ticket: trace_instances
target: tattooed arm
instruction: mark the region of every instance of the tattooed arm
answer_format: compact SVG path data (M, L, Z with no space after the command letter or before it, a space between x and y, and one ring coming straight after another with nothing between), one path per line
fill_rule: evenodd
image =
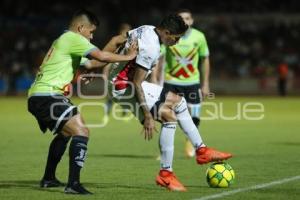
M141 67L137 66L136 65L135 70L136 68L133 80L133 84L135 88L135 94L137 98L144 115L144 125L143 123L144 129L145 139L149 139L148 140L152 139L153 131L155 131L155 125L154 120L151 113L146 104L146 101L144 93L142 86L142 82L145 80L147 73L147 71Z

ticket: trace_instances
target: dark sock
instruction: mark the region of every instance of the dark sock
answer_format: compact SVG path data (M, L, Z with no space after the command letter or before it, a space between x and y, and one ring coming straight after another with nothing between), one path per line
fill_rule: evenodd
M66 137L62 135L58 134L52 141L50 145L48 155L47 162L43 179L46 180L54 180L55 178L55 174L57 166L57 165L60 161L66 149L68 141L70 140L70 137Z
M80 183L80 171L83 166L86 156L87 150L87 146L88 138L83 136L73 136L72 139L69 149L69 158L70 156L69 165L69 176L68 185L72 185L77 182L78 183Z
M200 123L200 118L196 117L192 117L192 119L196 127L199 127Z

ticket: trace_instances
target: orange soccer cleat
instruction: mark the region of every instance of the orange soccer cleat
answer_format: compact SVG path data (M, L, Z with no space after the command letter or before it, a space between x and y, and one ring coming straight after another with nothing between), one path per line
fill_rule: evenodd
M156 182L158 186L159 185L166 188L171 191L179 191L184 192L188 190L181 184L177 178L174 174L174 173L167 170L160 170L159 174L156 178Z
M198 164L207 164L205 163L220 161L228 159L232 157L232 154L218 151L212 148L206 147L201 147L196 150L196 160Z

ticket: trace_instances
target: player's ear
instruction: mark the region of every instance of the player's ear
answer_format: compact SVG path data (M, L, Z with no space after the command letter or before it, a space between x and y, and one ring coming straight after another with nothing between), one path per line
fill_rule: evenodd
M78 32L81 33L83 29L84 26L82 24L78 26Z

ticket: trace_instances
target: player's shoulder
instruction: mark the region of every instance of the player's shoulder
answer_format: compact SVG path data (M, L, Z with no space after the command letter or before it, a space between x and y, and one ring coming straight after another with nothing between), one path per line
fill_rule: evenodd
M144 29L146 33L152 33L154 31L155 27L156 26L148 25L144 25L140 27Z
M143 25L145 26L142 26L137 29L137 34L139 35L140 33L140 36L136 37L139 39L139 45L140 45L152 48L152 51L154 47L155 48L160 49L159 37L155 31L155 27L153 26L147 25Z
M147 40L151 41L155 43L159 46L160 46L159 41L159 36L158 36L154 26L146 25L145 26L145 32L142 38L145 40Z
M76 33L71 31L65 31L64 34L63 32L59 38L62 39L67 39L71 38L78 37Z
M200 30L193 28L190 30L192 31L192 35L197 36L195 37L205 38L205 36L204 32L203 32Z
M70 42L75 41L73 42L80 40L85 42L89 42L88 41L86 38L79 34L72 31L65 31L59 38L59 40L64 41L68 41Z
M137 38L140 39L147 39L151 40L153 36L154 38L156 35L155 30L154 32L155 27L150 25L144 25L139 27L135 29L134 29L128 33L135 33Z
M160 44L158 36L156 32L155 31L155 26L145 25L137 28L134 33L135 35L135 39L138 39L139 52L137 58L137 62L143 63L140 65L146 66L149 70L155 61L159 58L160 54Z

